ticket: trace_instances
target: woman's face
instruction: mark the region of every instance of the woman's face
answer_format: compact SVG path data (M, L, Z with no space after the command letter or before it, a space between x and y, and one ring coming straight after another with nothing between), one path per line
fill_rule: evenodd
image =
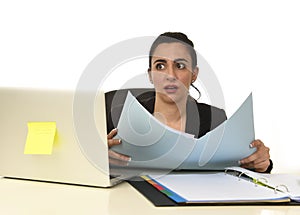
M149 77L151 82L153 83L158 96L169 102L177 102L184 101L181 99L186 99L188 94L189 88L192 82L197 78L198 72L198 68L192 68L192 59L190 54L186 46L178 42L172 43L163 43L157 46L153 54L151 64L151 71L149 71Z

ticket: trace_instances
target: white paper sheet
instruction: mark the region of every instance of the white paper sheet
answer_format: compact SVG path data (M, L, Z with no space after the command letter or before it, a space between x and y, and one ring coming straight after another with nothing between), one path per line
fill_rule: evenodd
M276 192L281 192L279 191L286 193L291 199L295 201L300 202L300 175L292 174L266 174L254 172L247 169L242 168L238 167L228 167L227 170L234 170L234 171L242 173L241 175L245 175L256 181L256 182L264 185L272 189Z
M137 100L133 95L129 92L125 101L118 125L118 135L114 138L122 139L122 144L112 147L113 150L119 153L127 155L131 157L130 167L154 168L171 169L223 169L224 167L238 165L239 160L248 156L256 150L249 147L249 145L254 139L254 133L252 99L251 93L235 114L216 128L205 135L198 139L192 135L172 129L159 121L146 110Z
M288 201L288 195L284 193L279 192L275 194L274 190L263 186L257 186L252 182L245 180L223 173L214 173L210 174L170 174L160 177L153 175L148 176L158 184L180 196L186 202L194 203L223 202L263 202L284 201Z

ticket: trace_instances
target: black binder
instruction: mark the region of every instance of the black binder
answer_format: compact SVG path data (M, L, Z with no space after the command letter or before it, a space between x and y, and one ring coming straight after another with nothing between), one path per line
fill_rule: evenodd
M153 186L141 178L137 177L126 181L137 190L145 197L155 206L157 207L178 206L231 206L235 205L238 206L257 205L261 205L288 206L300 206L299 202L290 201L292 202L282 202L278 203L274 202L264 203L254 203L256 202L250 203L208 203L202 204L204 203L198 204L179 204L171 199L166 195L165 195Z

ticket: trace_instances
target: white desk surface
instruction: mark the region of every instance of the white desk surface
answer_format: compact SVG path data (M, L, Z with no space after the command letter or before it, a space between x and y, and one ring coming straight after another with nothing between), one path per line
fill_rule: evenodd
M140 214L145 215L149 214L153 215L168 214L197 214L214 215L216 214L229 215L300 215L300 206L212 206L166 207L156 207L130 185L124 182L112 188L93 188L89 187L68 185L30 181L0 178L0 214L16 215L25 215L70 214L107 215L105 214L115 215Z

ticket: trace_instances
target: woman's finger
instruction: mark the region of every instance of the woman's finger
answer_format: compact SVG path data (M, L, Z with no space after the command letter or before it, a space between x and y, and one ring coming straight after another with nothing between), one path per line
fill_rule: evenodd
M108 139L108 146L109 148L115 145L117 145L121 144L122 140L121 142L121 139Z
M116 152L112 150L107 151L109 152L109 157L114 159L123 161L128 162L132 159L130 157Z
M108 139L112 139L117 133L118 129L117 131L117 128L115 128L111 130L107 136Z

